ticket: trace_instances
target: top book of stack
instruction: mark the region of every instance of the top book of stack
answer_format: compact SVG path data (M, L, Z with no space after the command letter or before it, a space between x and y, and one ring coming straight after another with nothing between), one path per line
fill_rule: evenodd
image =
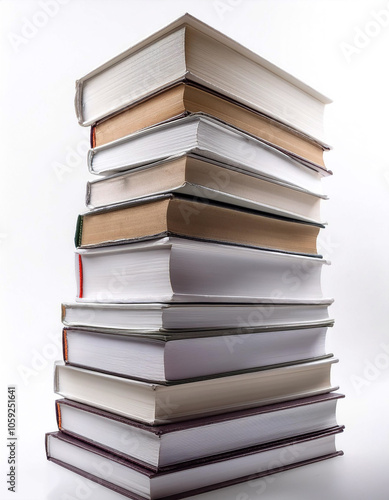
M114 115L153 95L157 94L181 82L197 85L222 97L233 101L259 114L270 118L287 129L324 149L329 148L324 138L323 127L323 116L325 105L332 101L326 97L241 45L189 15L186 14L174 22L96 69L77 81L75 104L79 123L84 126L89 126Z

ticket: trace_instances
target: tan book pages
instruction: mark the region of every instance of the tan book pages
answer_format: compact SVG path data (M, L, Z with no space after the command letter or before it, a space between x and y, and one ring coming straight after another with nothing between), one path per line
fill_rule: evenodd
M132 206L119 210L105 212L97 214L87 214L83 216L81 246L97 245L105 242L109 242L127 239L134 239L163 233L167 227L167 207L170 199L163 199L155 202Z
M323 152L322 147L279 123L272 119L239 105L193 86L186 85L184 94L185 110L192 112L202 112L211 115L266 141L266 142L307 159L324 167Z
M99 123L92 127L92 147L96 147L133 133L144 128L149 127L172 118L184 114L185 110L183 98L185 86L181 84L145 100L134 106Z
M202 204L176 198L169 203L167 216L168 230L174 234L196 238L254 246L265 248L310 254L317 254L316 239L320 229L316 226L263 216L262 215L227 209L219 206Z
M188 113L203 113L212 116L264 140L270 144L325 168L323 150L321 146L289 128L265 116L251 110L230 100L220 97L215 94L188 84L180 84L153 96L92 127L92 146L97 147L143 129Z
M186 237L253 246L309 254L317 254L316 239L320 229L318 226L290 221L205 203L200 203L173 197L130 206L105 212L85 214L82 219L81 246L101 245L126 240L131 240L154 237L163 233L168 233Z
M184 156L172 160L151 168L135 170L126 175L113 176L102 181L90 183L88 190L88 197L87 204L92 207L112 204L152 195L169 191L184 185L186 181L186 177L185 166L188 158Z
M316 197L311 194L302 191L294 190L276 183L273 183L263 179L243 174L237 171L220 167L192 157L187 157L185 178L187 182L207 187L216 191L221 191L243 199L254 200L268 206L275 206L286 211L293 211L297 213L307 213L312 219L320 217L320 198ZM218 201L216 193L213 200Z
M99 208L138 199L142 197L152 196L168 193L179 193L193 196L197 199L208 199L218 202L227 203L244 208L253 209L297 219L320 223L320 208L321 198L310 193L290 188L286 186L253 176L203 160L196 156L186 155L179 157L173 158L151 165L146 168L137 169L87 183L86 205L90 208Z
M223 384L223 379L209 379L197 384L191 383L174 386L174 392L169 386L159 386L156 392L156 419L168 420L173 408L177 418L189 414L194 416L214 413L216 408L231 409L248 407L247 401L256 401L257 405L269 404L302 395L306 396L328 392L331 386L330 381L330 373L331 365L338 360L332 359L324 361L313 362L232 376L228 380L228 390L221 390L217 388Z

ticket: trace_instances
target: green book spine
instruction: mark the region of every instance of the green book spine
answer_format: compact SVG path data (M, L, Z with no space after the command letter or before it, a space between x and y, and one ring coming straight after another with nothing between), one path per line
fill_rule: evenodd
M77 219L76 229L75 234L75 245L78 249L81 245L82 236L83 216L81 215L79 215Z

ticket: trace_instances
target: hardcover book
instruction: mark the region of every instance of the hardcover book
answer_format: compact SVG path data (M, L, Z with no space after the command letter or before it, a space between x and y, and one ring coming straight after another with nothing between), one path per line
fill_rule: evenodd
M168 237L155 240L98 248L80 249L76 252L77 301L118 303L133 302L266 302L315 302L326 301L321 290L321 276L322 266L329 263L321 258L258 249L254 248L173 237Z
M79 216L75 238L75 243L78 248L96 247L141 240L159 238L165 236L179 236L188 238L256 247L318 256L316 241L322 225L293 220L223 204L172 194L154 196L126 204L88 212Z
M197 155L189 154L171 158L122 173L112 175L92 181L87 182L86 204L90 210L127 202L149 196L153 196L166 193L174 193L188 195L200 200L204 199L228 204L235 206L320 224L320 206L321 200L327 198L323 195L318 195L277 182L242 172L232 168L228 165L207 160Z
M285 402L176 423L150 426L91 406L65 399L56 400L56 416L59 430L92 445L102 448L118 456L138 463L155 471L162 470L179 463L192 462L201 458L213 456L315 432L331 429L337 427L336 414L337 401L344 395L336 393L329 393Z
M193 381L161 383L147 382L70 366L57 362L55 366L55 392L66 398L83 403L152 425L196 418L230 411L259 406L332 392L338 388L331 385L330 374L332 365L338 361L334 358L291 365L230 375L211 377Z
M197 331L215 329L238 331L279 328L302 327L313 327L331 321L328 310L333 300L321 301L311 301L289 304L280 302L278 297L274 296L270 301L263 303L243 304L229 303L130 303L126 304L86 302L80 303L62 303L62 323L68 327L94 327L102 329L115 329L131 331L159 332L163 334L170 331Z
M330 100L307 85L221 33L189 15L185 15L89 73L77 81L75 103L78 119L81 125L91 125L105 117L112 115L143 98L180 81L190 81L215 91L294 128L311 137L321 144L325 144L323 129L323 114L325 106Z
M176 381L253 370L319 359L329 356L326 352L325 344L328 326L333 324L328 323L311 327L298 327L281 330L269 329L261 331L223 331L217 330L196 332L152 333L117 330L102 330L90 328L64 328L63 333L63 351L65 364L138 379L159 382Z
M176 500L244 481L250 480L277 472L342 455L336 448L335 437L344 430L341 426L333 429L247 449L207 459L203 459L189 466L175 466L168 470L156 472L124 459L60 432L46 434L46 452L49 460L116 491L126 497L134 500L155 499Z

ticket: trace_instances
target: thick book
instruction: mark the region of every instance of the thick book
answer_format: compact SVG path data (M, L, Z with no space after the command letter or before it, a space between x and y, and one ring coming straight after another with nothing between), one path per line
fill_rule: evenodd
M88 208L95 209L139 199L145 197L168 193L174 193L188 195L198 199L211 200L236 206L316 223L321 223L320 211L322 199L326 199L325 195L318 195L273 181L233 169L228 165L204 159L197 155L188 154L170 158L125 172L112 175L87 182L86 203Z
M254 248L173 237L167 237L154 240L98 248L78 249L75 254L77 293L76 301L117 303L142 302L275 302L328 301L323 296L321 285L321 276L322 266L329 263L322 258L270 251Z
M185 15L89 73L76 82L75 108L79 122L84 126L91 125L105 117L114 114L141 99L180 81L188 81L200 84L277 120L311 137L321 144L325 144L323 129L323 117L325 105L331 102L328 98L266 60L209 26L189 15Z
M135 500L155 499L176 500L245 481L253 480L260 477L342 455L342 451L337 451L336 437L343 431L343 427L339 426L333 429L260 446L247 448L242 451L227 453L220 456L200 460L187 466L179 465L163 471L154 471L60 432L46 434L46 453L49 460L57 464L109 488L128 498Z
M66 364L122 376L157 382L177 381L251 370L320 359L328 356L325 345L328 327L332 326L332 322L312 327L298 327L280 330L273 329L242 331L226 331L222 330L160 333L150 333L90 328L64 328L62 336L63 357Z
M176 423L151 426L87 405L64 399L56 400L56 415L59 430L74 437L106 450L125 459L131 460L154 470L162 470L178 463L186 463L203 458L243 449L319 431L328 430L337 426L336 409L338 400L345 396L336 392L269 405Z
M92 126L91 131L91 148L103 145L148 127L170 120L191 114L198 113L213 116L262 140L286 153L296 156L296 159L325 167L323 152L326 148L306 136L283 124L251 109L199 86L186 83L181 83L151 96Z
M323 193L323 176L328 176L331 172L319 167L309 167L303 163L269 145L263 141L212 117L201 115L193 115L180 118L145 129L104 145L88 150L88 167L91 173L104 175L127 170L162 160L174 156L192 153L197 154L205 159L221 162L241 171L260 176L319 195Z
M58 361L55 366L55 392L66 398L83 403L143 422L150 424L167 423L247 408L322 394L334 391L338 388L331 385L330 377L331 367L338 360L332 357L327 359L230 375L211 377L194 381L159 383L143 381L70 366Z
M167 194L146 198L125 204L92 211L79 215L74 242L78 248L89 248L129 243L135 241L159 238L166 236L173 236L231 244L241 245L317 256L317 239L322 225L304 222L218 203L175 194Z
M62 321L65 327L93 327L101 329L114 329L127 331L160 333L181 331L181 332L217 329L240 331L260 328L264 330L276 328L305 327L312 327L332 321L329 315L329 310L332 300L317 303L313 302L288 304L271 301L262 304L208 303L130 303L126 304L86 302L80 303L63 303L61 309Z

